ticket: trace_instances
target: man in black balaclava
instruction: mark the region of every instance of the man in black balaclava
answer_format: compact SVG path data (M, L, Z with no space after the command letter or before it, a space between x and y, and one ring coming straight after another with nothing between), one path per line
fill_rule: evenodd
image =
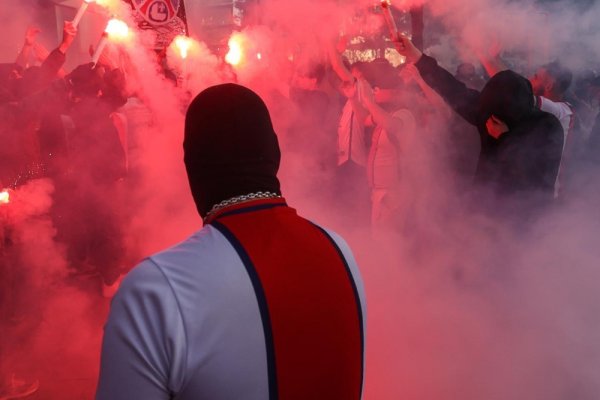
M492 188L495 193L501 195L511 195L511 198L521 201L527 198L550 200L554 197L554 188L560 163L564 140L562 128L559 121L551 114L538 110L534 106L534 98L531 83L524 77L510 70L500 72L490 79L481 92L469 88L437 64L436 60L420 52L407 37L400 36L395 40L398 51L417 67L425 82L440 94L451 107L468 122L477 127L481 138L481 151L475 179L478 183Z
M198 96L189 107L186 118L184 146L185 154L185 163L193 196L200 214L205 217L212 207L219 202L233 197L255 192L269 192L280 196L280 185L276 176L280 162L280 152L277 137L273 128L268 110L260 98L251 91L235 84L212 87L206 90L203 96Z
M299 217L281 196L277 175L280 159L279 146L267 108L259 96L248 89L234 84L225 84L206 89L191 103L186 117L184 146L185 164L196 205L205 226L181 244L148 258L130 272L114 298L105 331L97 399L123 400L132 398L155 399L242 399L246 400L293 399L359 400L362 395L364 351L364 294L358 268L346 243L337 235Z

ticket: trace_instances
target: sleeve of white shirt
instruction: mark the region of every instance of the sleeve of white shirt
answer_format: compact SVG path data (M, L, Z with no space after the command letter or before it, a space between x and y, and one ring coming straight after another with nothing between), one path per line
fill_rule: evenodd
M183 322L176 298L166 278L158 266L152 260L145 260L127 275L112 302L109 317L105 327L102 348L100 375L96 396L96 400L129 400L133 399L156 400L170 399L183 387L186 340Z
M539 102L539 107L542 111L547 112L555 116L561 123L565 132L568 132L572 111L568 104L564 102L555 102L541 96L537 98Z

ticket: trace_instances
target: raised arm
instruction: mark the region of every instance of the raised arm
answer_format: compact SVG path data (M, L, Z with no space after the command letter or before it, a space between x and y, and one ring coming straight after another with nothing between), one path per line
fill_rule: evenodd
M450 118L453 114L442 97L429 86L422 78L418 70L414 65L409 63L405 65L405 66L401 72L401 77L407 82L415 82L424 94L427 101L445 118Z
M59 46L49 54L42 64L41 67L44 74L44 78L49 81L57 77L66 60L66 54L73 42L77 33L77 28L74 27L71 21L65 21L63 27L63 38Z
M355 80L355 79L351 72L345 65L341 54L344 50L346 45L347 40L345 37L341 37L336 45L330 44L328 48L329 57L332 68L343 82L351 82Z
M478 91L467 88L467 86L455 78L451 73L440 67L435 59L424 54L414 46L410 39L403 35L398 35L394 42L399 53L407 58L407 62L414 63L424 81L441 96L448 105L452 108L468 122L474 125L478 124L478 102L480 94Z
M36 42L33 46L34 55L37 61L43 64L44 61L49 57L50 53L42 44ZM66 75L66 71L61 67L58 72L58 74L57 74L59 78L64 78Z
M77 27L75 27L71 21L64 21L63 26L63 37L62 41L58 47L58 49L62 54L66 54L68 50L72 44L77 34Z
M34 47L36 43L36 36L42 31L36 27L29 27L26 32L25 37L24 43L22 48L16 59L15 63L24 69L28 67L28 63L31 52Z

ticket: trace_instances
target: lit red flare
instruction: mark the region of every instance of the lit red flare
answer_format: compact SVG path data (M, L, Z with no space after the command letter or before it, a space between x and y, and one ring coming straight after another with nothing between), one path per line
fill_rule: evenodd
M72 22L75 28L76 27L77 27L82 18L90 4L94 2L96 0L84 0Z
M82 19L90 4L94 3L103 7L115 10L118 5L118 0L83 0L83 1L76 14L72 22L75 28L77 27Z
M95 3L106 8L110 9L114 11L120 4L120 1L122 0L95 0Z
M174 39L174 43L179 52L180 55L182 59L186 59L188 56L191 45L192 45L192 41L186 36L178 36Z
M129 37L129 27L124 21L114 18L108 22L105 32L111 40L116 41L123 41Z
M392 37L396 37L398 34L398 29L392 14L391 7L391 1L389 0L382 0L381 5L383 12L384 17L389 30Z
M10 202L10 195L7 189L2 191L0 191L0 205L7 204L11 203Z
M232 66L236 66L240 65L243 60L244 53L240 39L238 36L234 35L229 40L228 44L229 48L229 52L227 54L225 58L226 62L232 65Z
M91 60L95 63L97 63L108 42L108 38L112 41L119 42L123 42L130 38L130 31L128 26L125 22L115 18L108 21L106 28L93 56Z

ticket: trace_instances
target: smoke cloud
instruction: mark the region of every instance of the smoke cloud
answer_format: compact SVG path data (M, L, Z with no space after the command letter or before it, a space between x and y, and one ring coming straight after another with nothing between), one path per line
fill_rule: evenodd
M398 212L401 229L374 232L368 222L368 210L342 207L343 200L357 196L359 187L340 191L336 185L336 127L345 100L338 90L339 79L329 70L317 87L327 96L302 98L299 90L315 67L328 64L328 46L335 44L340 32L352 35L386 32L381 16L364 11L372 1L265 0L253 11L258 23L230 36L244 51L242 63L233 67L214 54L195 28L202 17L194 6L188 8L192 45L185 60L173 46L167 51L167 65L178 74L178 82L166 78L157 64L150 33L136 33L130 42L120 45L118 63L125 71L129 101L115 113L126 121L127 178L120 194L115 194L124 253L123 267L130 268L143 257L184 239L202 225L189 191L182 160L183 123L187 103L201 90L218 83L236 81L258 92L268 105L284 152L280 178L288 203L306 217L338 231L348 239L357 256L366 285L369 309L365 399L505 399L510 398L595 399L600 391L600 350L595 343L599 334L600 250L596 239L600 233L598 171L588 168L579 170L573 190L550 209L513 220L500 212L498 203L472 204L472 188L450 163L453 150L466 141L452 136L444 114L433 112L430 123L402 140L402 207ZM19 212L4 222L16 244L10 251L33 291L19 299L27 304L18 309L31 333L26 340L1 343L6 357L4 372L40 378L43 390L89 397L95 386L102 323L109 307L94 279L70 277L67 252L48 213L53 206L55 184L41 179L18 189L12 207ZM477 55L499 46L518 72L526 73L555 58L576 71L596 67L600 54L599 5L479 0L394 1L395 7L426 6L425 51L450 68L464 61L477 62ZM11 62L21 36L35 13L35 7L14 5L9 23L1 24L4 41L0 48L5 62ZM81 380L74 386L52 384L52 376L65 383L71 376ZM17 357L12 349L34 349L30 357ZM49 360L68 360L58 367L41 362L46 354Z

